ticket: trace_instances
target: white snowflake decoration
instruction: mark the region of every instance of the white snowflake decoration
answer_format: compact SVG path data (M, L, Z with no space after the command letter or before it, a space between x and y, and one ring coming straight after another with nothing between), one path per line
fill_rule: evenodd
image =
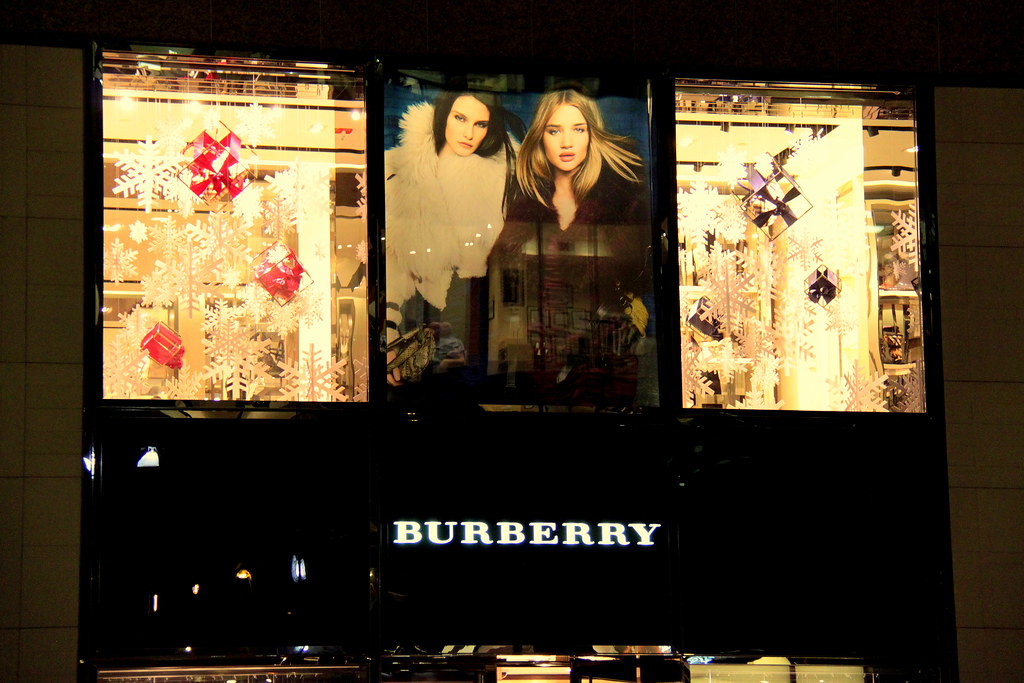
M205 373L198 371L193 371L186 360L182 366L175 374L176 376L166 381L161 393L163 398L175 400L194 400L204 398L206 379Z
M238 308L219 300L213 307L207 308L203 325L206 336L203 341L204 348L209 359L207 377L223 390L223 397L238 400L256 398L272 378L269 367L263 360L268 351L271 341L254 332L250 323Z
M859 362L855 361L849 370L843 372L841 378L827 380L831 395L834 409L848 411L871 412L887 412L886 388L887 378L886 374L875 375L868 369L861 368Z
M137 220L129 226L129 235L132 240L138 244L139 244L147 240L147 232L148 228L146 224Z
M918 230L916 204L912 202L907 212L898 210L890 212L893 218L893 237L890 249L894 252L915 271L918 269Z
M339 378L344 371L346 364L344 360L329 359L321 360L321 352L311 345L308 349L303 351L298 365L284 363L280 364L283 380L280 398L284 400L315 401L345 401L350 400Z
M177 176L183 166L181 155L167 155L151 137L147 137L146 141L137 143L135 153L125 150L119 154L115 166L123 172L115 181L113 192L125 196L137 196L139 205L148 213L152 212L156 202L163 198L175 198L180 184Z
M355 178L357 182L357 187L360 193L360 197L357 204L357 215L364 219L366 218L367 202L366 173L355 174Z
M136 264L138 250L128 248L116 237L112 242L107 245L104 251L104 280L118 283L137 278L138 274Z
M732 144L719 153L717 175L728 184L730 190L734 188L740 180L745 180L747 176L746 158L745 154L734 146Z
M112 399L129 399L145 395L150 386L146 373L149 361L147 352L140 347L140 343L149 326L148 313L137 308L128 313L119 315L120 329L113 333L105 335L103 362L103 375L104 397Z
M255 146L263 144L277 137L277 125L282 115L281 109L275 106L267 107L256 103L252 103L236 112L238 123L234 126L234 131L246 144Z

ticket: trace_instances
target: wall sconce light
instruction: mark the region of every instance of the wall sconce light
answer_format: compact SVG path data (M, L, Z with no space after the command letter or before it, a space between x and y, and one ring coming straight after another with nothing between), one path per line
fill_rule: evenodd
M149 446L142 456L137 462L136 466L140 468L147 467L159 467L159 455L157 450L154 446Z

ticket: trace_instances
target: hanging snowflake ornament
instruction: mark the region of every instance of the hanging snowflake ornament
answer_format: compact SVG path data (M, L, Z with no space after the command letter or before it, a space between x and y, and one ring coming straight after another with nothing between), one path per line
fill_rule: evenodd
M176 157L189 143L190 139L195 136L192 132L194 124L194 119L186 117L179 119L173 119L158 121L155 126L157 134L156 141L161 151L166 155Z
M192 371L187 362L183 362L182 367L170 378L166 381L162 390L162 396L167 399L176 400L204 399L204 391L206 378L202 372Z
M147 357L146 351L140 348L140 342L147 329L149 312L136 307L131 312L118 314L118 324L120 328L104 336L103 371L104 398L127 399L145 395L149 390L150 384L146 375Z
M366 218L367 202L366 173L355 174L355 179L357 182L357 188L361 194L357 204L357 215L364 219Z
M719 178L729 185L730 190L736 186L740 180L745 180L748 175L746 163L746 156L744 152L731 144L719 153L718 158L718 163L717 174Z
M343 402L349 399L339 378L345 371L346 361L329 358L325 360L321 359L322 353L311 344L308 349L303 351L301 361L297 364L281 363L283 383L280 399L286 400Z
M104 253L104 279L108 281L118 283L134 279L138 277L136 262L138 251L133 249L129 249L121 242L119 238L115 238L112 243L105 246Z
M181 171L181 156L171 156L164 153L160 145L154 142L151 136L144 141L137 142L135 153L126 150L117 155L115 166L122 173L116 178L113 190L114 194L137 197L139 206L147 213L152 212L158 199L175 198L178 184L177 176Z
M106 335L103 353L103 376L104 398L113 399L125 399L134 398L147 394L150 385L146 375L147 352L139 348L138 340L134 338L130 331L123 329L115 333Z
M237 123L234 130L251 145L256 146L263 144L277 137L277 124L282 115L281 109L276 106L267 107L256 103L252 103L236 112Z
M902 261L906 262L916 274L918 267L918 232L916 204L911 202L907 212L896 210L891 212L892 218L893 235L890 250L896 253Z
M129 228L129 236L135 243L139 244L147 239L147 225L141 221L134 221Z
M221 300L206 309L202 326L205 334L203 345L209 359L207 377L213 381L216 391L224 398L243 399L256 397L271 379L270 367L263 361L272 341L254 332L252 322L239 307L233 306Z
M858 361L854 361L851 368L843 373L840 379L828 379L827 383L829 387L834 409L849 411L870 412L887 412L887 378L886 374L874 375L867 369L862 369Z

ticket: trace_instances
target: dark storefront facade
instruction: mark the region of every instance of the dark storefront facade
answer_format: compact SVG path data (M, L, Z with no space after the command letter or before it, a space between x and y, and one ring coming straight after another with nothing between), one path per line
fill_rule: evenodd
M151 49L97 51L88 269L97 293L89 336L83 607L80 653L84 676L100 680L593 681L947 680L955 670L937 314L932 159L920 123L930 117L927 87L703 78L681 73L475 68L453 63L282 61L238 53Z

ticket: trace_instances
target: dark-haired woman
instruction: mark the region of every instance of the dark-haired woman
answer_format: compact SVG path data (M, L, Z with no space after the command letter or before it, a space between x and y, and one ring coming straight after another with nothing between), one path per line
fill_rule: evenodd
M504 224L505 198L514 174L515 144L507 129L515 119L507 115L496 97L486 93L442 92L433 103L413 104L402 117L398 146L386 153L386 253L389 343L401 334L422 331L423 312L410 317L402 312L406 302L422 300L438 312L446 309L453 278L478 278L486 273L487 257ZM410 379L424 369L404 362L390 366L390 380ZM402 356L402 349L396 348L391 360ZM431 355L423 352L421 360Z

